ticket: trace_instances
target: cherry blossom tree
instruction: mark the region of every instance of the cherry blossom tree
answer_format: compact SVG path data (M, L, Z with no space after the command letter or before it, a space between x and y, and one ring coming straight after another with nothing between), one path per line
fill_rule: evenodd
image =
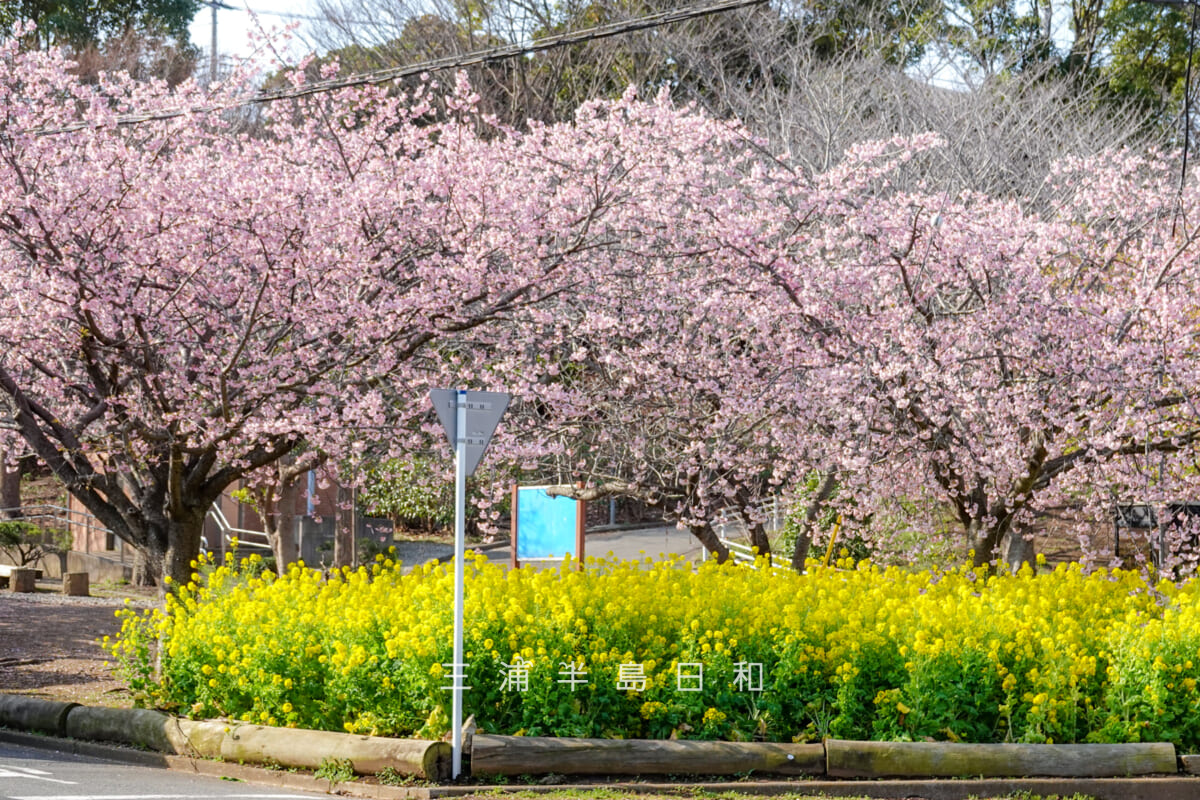
M705 231L727 202L721 187L743 181L750 147L735 128L670 106L633 99L583 108L574 123L513 132L472 114L470 91L461 85L447 102L448 116L432 118L427 95L401 96L374 89L342 90L272 110L262 136L241 131L218 114L196 113L161 121L122 125L120 115L213 103L188 83L174 92L111 75L92 87L73 81L59 52L20 53L10 46L0 52L0 238L1 393L20 435L91 513L144 556L152 572L186 580L207 509L223 489L301 447L327 452L352 439L343 431L404 429L404 419L427 414L423 399L430 383L483 381L461 346L527 352L539 347L535 310L572 294L586 294L612 274L648 274L689 252L717 247Z
M837 461L861 500L934 491L945 500L965 533L977 565L992 560L1004 535L1032 535L1032 523L1048 504L1066 502L1087 507L1093 524L1111 519L1113 492L1121 484L1149 484L1144 457L1154 452L1175 468L1153 477L1154 492L1195 492L1194 445L1200 433L1195 404L1194 298L1200 276L1200 252L1191 220L1197 197L1194 185L1180 196L1172 158L1111 152L1103 158L1064 163L1049 179L1065 202L1054 212L1036 216L1015 202L970 195L954 196L880 192L855 206L846 226L822 225L791 243L791 257L780 269L772 252L754 260L776 274L793 308L788 317L831 351L831 369L818 377L825 405L806 409L840 440L855 443Z
M218 113L196 113L126 125L121 116L218 102L187 83L173 91L115 75L81 86L57 52L19 53L0 48L0 389L13 429L98 519L141 552L152 573L187 579L210 503L234 481L271 475L284 489L313 460L352 470L365 453L398 455L441 438L425 400L431 385L505 389L519 398L491 453L492 464L586 483L584 493L654 499L718 553L707 521L724 504L758 513L765 495L788 492L813 470L838 482L839 492L817 492L815 502L852 503L860 521L896 497L940 496L982 563L1008 533L1026 534L1047 504L1067 498L1099 510L1128 487L1177 498L1191 487L1197 423L1192 335L1197 271L1193 187L1178 195L1169 158L1114 153L1061 166L1049 179L1061 203L946 192L892 181L899 170L940 144L930 135L858 145L821 173L775 157L736 124L635 96L582 106L571 124L532 124L518 132L474 112L470 89L461 83L434 104L430 88L408 95L377 89L341 89L269 109L261 129L246 131Z
M587 479L586 497L616 493L661 500L719 556L723 554L705 524L722 505L752 510L771 492L788 493L812 469L822 477L804 516L812 522L826 503L840 503L852 525L875 519L898 498L936 498L953 518L976 565L996 559L1002 539L1026 540L1050 506L1067 505L1080 510L1081 533L1110 523L1114 499L1181 500L1196 493L1197 361L1193 340L1200 251L1193 226L1196 189L1179 194L1173 160L1160 154L1107 153L1103 158L1063 162L1029 200L902 191L888 182L901 166L940 142L923 137L854 147L837 167L812 178L777 169L767 180L725 188L727 198L752 186L756 197L731 201L711 249L672 269L669 280L599 290L537 354L555 370L526 391L532 421L521 437L540 443L541 467L565 482ZM623 315L634 291L655 310ZM908 525L930 536L938 521L912 519ZM1048 192L1061 199L1048 211ZM1091 556L1113 556L1089 545Z
M544 308L536 324L543 329L536 352L503 354L497 371L524 402L516 404L502 430L504 448L516 464L562 486L557 492L591 500L618 494L661 506L667 519L686 527L721 560L729 555L711 527L715 512L729 506L749 518L751 542L764 555L772 549L763 526L764 505L777 494L787 499L803 475L838 458L850 443L833 439L846 428L831 428L819 378L844 367L844 353L825 350L808 320L794 321L795 311L774 261L794 257L789 247L827 225L830 239L846 234L848 216L877 176L892 172L926 141L886 143L863 149L826 174L812 178L783 161L764 157L757 141L738 166L738 177L700 173L722 200L719 217L709 208L674 210L675 232L693 245L683 258L662 259L631 274L611 273L582 299Z
M690 530L705 547L723 561L729 553L710 525L715 511L730 505L754 517L763 503L794 479L803 454L789 449L795 366L777 359L781 333L769 316L774 311L753 293L736 287L738 265L698 253L687 265L674 265L663 280L644 281L644 276L615 277L580 306L560 309L559 324L544 340L537 365L504 363L503 374L524 377L515 385L520 397L502 431L504 449L515 464L562 488L558 492L589 500L623 495L663 509L664 517ZM765 555L771 548L761 524L752 525L752 541ZM753 331L746 307L757 308L762 331ZM615 289L640 292L636 299Z

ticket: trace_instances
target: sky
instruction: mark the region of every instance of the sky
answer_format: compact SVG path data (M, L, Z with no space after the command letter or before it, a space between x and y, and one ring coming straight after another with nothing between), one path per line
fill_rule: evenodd
M247 36L256 30L259 23L265 30L282 29L291 23L305 24L305 20L295 18L316 15L315 3L309 0L222 0L225 4L238 7L234 9L217 9L218 52L223 55L230 54L245 57L252 55L254 50ZM191 42L203 51L206 64L210 50L212 30L212 8L205 6L199 12L190 26ZM304 54L307 49L296 42L286 56L294 59ZM259 15L256 23L247 6Z

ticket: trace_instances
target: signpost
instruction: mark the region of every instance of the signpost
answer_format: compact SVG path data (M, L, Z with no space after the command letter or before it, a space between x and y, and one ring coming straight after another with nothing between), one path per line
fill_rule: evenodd
M506 393L440 389L430 391L431 401L455 451L456 474L455 519L454 648L452 670L453 683L452 718L452 777L456 779L461 772L462 750L462 697L465 666L463 660L463 630L466 478L476 469L509 403L510 395Z

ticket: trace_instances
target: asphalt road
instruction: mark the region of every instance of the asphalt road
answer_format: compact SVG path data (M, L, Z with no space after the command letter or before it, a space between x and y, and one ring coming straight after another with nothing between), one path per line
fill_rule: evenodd
M700 561L703 557L703 549L698 540L689 533L670 526L657 526L653 527L605 531L589 531L584 539L585 555L620 560L640 560L648 557L658 561L666 555L677 555L692 561ZM508 564L511 558L511 547L506 544L500 547L487 550L486 555L490 561Z
M126 764L0 742L0 800L168 800L205 800L218 798L232 800L283 800L287 798L328 798L328 795L275 789L205 776Z
M703 547L689 532L677 530L674 526L653 526L642 528L588 531L585 540L585 555L625 561L649 558L660 561L665 555L675 555L690 561L701 561L704 557ZM407 566L414 566L432 560L450 561L454 553L453 543L399 542L396 546L398 558ZM480 548L489 561L506 566L511 563L511 545L506 543ZM525 562L525 566L554 568L561 559L553 559L545 562Z

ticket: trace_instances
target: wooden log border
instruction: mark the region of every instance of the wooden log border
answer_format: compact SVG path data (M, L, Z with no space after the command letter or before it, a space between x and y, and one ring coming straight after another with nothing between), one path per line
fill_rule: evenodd
M1094 779L1200 773L1200 755L1178 755L1171 743L1052 745L849 741L832 739L812 744L517 737L476 734L468 739L470 772L476 775L726 775L823 776L846 779L1031 778L1036 777ZM156 711L88 707L0 693L0 726L85 739L136 744L166 753L250 761L263 761L314 768L330 755L350 759L358 772L369 773L387 768L435 781L448 780L449 747L448 743L386 738L174 718Z
M1086 744L977 744L930 742L887 742L830 740L825 741L828 776L841 778L982 777L1067 777L1090 778L1122 777L1178 773L1175 747L1169 743Z
M1038 744L970 744L935 742L876 742L827 740L822 744L752 743L696 741L628 740L474 735L470 752L470 772L476 776L557 774L570 775L734 775L821 776L860 779L895 778L1011 778L1027 777L1110 778L1179 773L1175 747L1168 743L1042 745Z
M385 769L431 781L450 780L451 745L447 742L359 735L345 733L269 727L223 721L196 721L174 717L155 710L85 706L0 693L0 726L83 740L135 745L165 754L316 769L328 758L348 759L359 774L376 774Z
M786 776L804 776L819 775L825 773L825 753L822 744L753 743L681 740L629 740L501 736L474 734L470 753L471 775L529 775L550 773L568 775L705 775L768 774Z

